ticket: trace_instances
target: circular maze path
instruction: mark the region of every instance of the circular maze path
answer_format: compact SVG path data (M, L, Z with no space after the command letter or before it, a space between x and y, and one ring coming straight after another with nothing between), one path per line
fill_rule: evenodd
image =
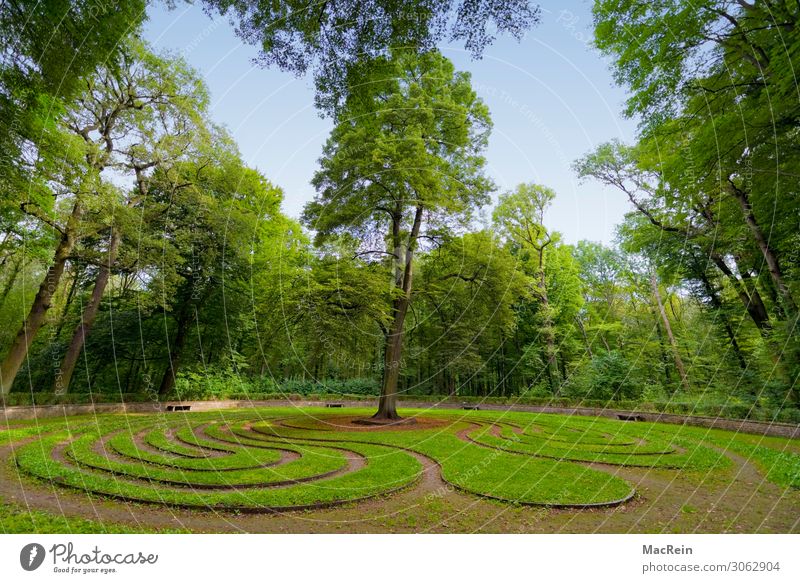
M53 512L82 513L83 517L144 523L159 527L186 525L195 530L198 516L217 517L208 523L211 530L227 530L245 515L293 517L307 527L327 510L342 507L348 524L361 520L360 511L394 517L383 522L389 528L412 507L443 508L441 521L467 522L472 510L479 510L472 523L457 529L482 530L482 520L524 513L529 526L546 513L565 514L554 522L562 530L586 530L592 519L598 530L616 514L628 511L640 519L623 523L628 530L653 528L643 515L676 494L665 494L678 483L682 514L718 502L726 496L751 492L750 500L771 500L764 513L780 513L779 529L795 530L798 526L798 487L800 483L800 448L797 441L678 426L561 415L480 411L405 411L416 423L374 427L355 423L369 411L276 408L192 413L117 415L17 422L0 431L0 455L3 459L0 498ZM401 530L415 530L415 524L398 524ZM175 520L159 520L159 511Z

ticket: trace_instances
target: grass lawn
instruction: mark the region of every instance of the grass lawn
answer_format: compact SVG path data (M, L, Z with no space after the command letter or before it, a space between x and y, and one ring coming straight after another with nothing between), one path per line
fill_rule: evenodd
M334 412L324 409L271 408L190 413L135 415L116 414L21 423L0 430L0 447L5 453L4 472L46 502L45 489L53 496L91 496L108 504L142 504L144 508L245 513L283 512L294 509L313 513L341 504L356 509L370 500L379 505L397 496L424 498L430 504L452 491L505 508L570 508L643 504L654 476L717 477L719 481L735 480L744 462L764 482L793 495L800 486L800 448L797 441L681 426L561 415L487 411L403 410L403 415L417 418L417 424L367 428L352 422L372 410L350 409ZM131 527L94 521L89 503L85 518L47 513L34 507L30 509L0 500L0 522L5 532L139 532L148 526ZM689 501L680 505L682 515L684 508L695 508Z

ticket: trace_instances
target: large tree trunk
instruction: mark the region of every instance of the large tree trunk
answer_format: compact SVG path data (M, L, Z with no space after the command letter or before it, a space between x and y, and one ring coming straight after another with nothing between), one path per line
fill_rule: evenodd
M59 241L54 257L53 262L40 286L26 319L23 323L14 340L9 351L0 367L0 394L5 395L9 393L18 372L27 356L30 347L36 335L43 324L47 313L51 306L52 298L59 285L67 261L74 248L77 238L76 234L77 226L82 214L82 208L79 202L75 202L71 215Z
M86 337L89 333L97 316L105 289L110 279L111 269L116 259L121 239L121 233L113 228L108 250L108 261L99 267L91 297L83 313L82 320L76 328L62 362L59 375L57 370L54 385L54 393L62 394L68 391L78 358L84 345Z
M400 230L400 214L396 213L393 221L392 230L395 258L395 286L399 289L400 295L393 303L393 320L386 335L382 389L377 412L372 417L377 420L395 420L400 418L396 409L398 384L402 354L403 332L404 323L411 299L413 274L412 263L423 215L423 207L419 204L416 208L414 222L405 247L405 254L401 253L399 234Z
M751 319L757 327L762 332L770 327L769 316L761 298L756 289L748 290L745 283L734 274L720 255L715 253L710 255L712 260L733 285L736 292Z
M740 272L743 285L749 296L754 307L755 311L764 322L764 328L770 328L771 326L769 314L758 289L755 279L749 272L747 269L741 269L738 265L738 259L737 262L737 268Z
M650 279L653 293L659 310L664 328L672 350L675 364L680 376L682 385L687 392L690 390L690 387L684 365L680 356L679 350L673 334L672 330L660 293L656 276L652 274Z
M770 245L755 217L747 192L737 187L731 182L730 191L740 204L745 222L749 228L757 245L765 260L769 272L779 292L787 311L793 314L798 310L787 285L784 280L778 257Z
M372 418L391 420L400 419L396 409L397 391L402 353L403 327L409 301L403 298L395 302L395 317L390 330L386 337L386 343L384 353L384 364L382 388L377 412Z

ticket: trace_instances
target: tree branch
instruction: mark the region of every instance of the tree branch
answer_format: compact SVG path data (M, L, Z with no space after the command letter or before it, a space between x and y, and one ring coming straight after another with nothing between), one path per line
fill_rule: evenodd
M51 227L62 235L65 235L65 230L59 225L51 219L42 213L41 209L34 203L28 201L20 203L20 209L26 214L34 217ZM28 210L32 205L35 210Z

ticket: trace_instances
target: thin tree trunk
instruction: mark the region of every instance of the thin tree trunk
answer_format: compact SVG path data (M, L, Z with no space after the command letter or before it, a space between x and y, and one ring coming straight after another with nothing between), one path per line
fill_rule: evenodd
M130 393L130 384L135 372L138 371L139 362L138 359L132 361L128 368L125 384L125 392L126 394Z
M186 339L190 319L189 314L190 302L185 302L182 307L178 320L177 325L176 335L171 348L168 365L161 382L157 393L162 396L170 393L175 386L176 382L176 376L179 369L181 356Z
M556 396L559 394L561 382L556 357L557 353L554 328L549 309L549 300L547 292L545 275L542 257L544 252L544 247L540 251L540 297L544 314L544 332L547 363L548 378L551 389Z
M78 286L79 276L76 269L74 270L68 292L64 304L54 337L59 339L62 331L67 319L68 313L74 298L75 292Z
M659 322L660 316L656 314L656 327L659 343L661 358L664 368L665 379L667 386L672 386L672 381L670 371L670 363L665 349L662 330L661 326Z
M723 318L723 325L732 347L740 368L746 371L748 367L731 325L727 318Z
M505 364L506 360L505 356L505 340L501 331L500 338L500 348L498 357L498 372L499 376L498 383L500 391L500 396L505 397L506 395L506 385L507 381L506 376L506 368Z
M567 377L566 359L567 360L565 353L562 351L558 360L558 365L560 373L560 379L566 379Z
M723 311L722 301L714 289L710 281L705 273L701 273L700 276L706 292L710 299L712 307L716 310L718 316L722 322L725 331L728 337L739 365L742 370L747 370L747 364L737 340L729 320Z
M680 356L677 344L674 337L661 296L658 286L658 282L655 274L652 274L650 279L653 293L660 313L666 334L671 346L676 367L679 373L683 387L688 392L690 388L683 362Z
M575 315L575 319L584 340L587 352L590 359L592 359L593 355L590 342L586 331L582 321L579 316Z
M520 376L517 378L515 378L514 387L527 387L527 378L525 374L525 367L515 366L515 372ZM520 345L519 333L516 330L514 334L515 352L516 355L522 355L522 349Z
M76 201L55 253L52 265L50 266L33 302L27 317L17 334L5 359L0 367L0 394L8 394L19 370L26 357L36 335L43 324L47 313L51 306L52 298L59 285L68 258L72 252L77 241L76 230L82 214L82 207L79 201Z
M18 258L14 262L10 272L7 277L5 284L1 293L0 294L0 305L4 304L6 299L13 287L22 268L24 258L24 254L20 253Z
M770 245L755 217L751 203L747 192L737 187L730 182L730 191L740 204L745 222L749 228L758 247L764 257L769 272L777 288L783 302L788 311L793 314L798 310L787 285L784 280L778 257Z
M68 392L74 370L83 347L85 343L85 339L92 327L100 307L103 295L110 278L112 265L115 263L121 239L121 234L118 229L113 229L108 250L108 261L99 266L98 272L90 299L83 313L82 320L75 329L61 365L60 374L56 374L54 385L54 392L59 395Z
M320 362L321 356L318 354L313 356L314 363L313 368L313 378L318 381L319 380L319 376Z

